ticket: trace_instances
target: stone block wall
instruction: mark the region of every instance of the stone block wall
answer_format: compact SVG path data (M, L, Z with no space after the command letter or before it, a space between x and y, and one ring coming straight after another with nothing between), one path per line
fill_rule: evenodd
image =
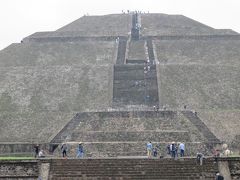
M0 161L0 179L17 179L24 180L37 179L39 174L38 163L38 161L34 160L15 160L11 161Z

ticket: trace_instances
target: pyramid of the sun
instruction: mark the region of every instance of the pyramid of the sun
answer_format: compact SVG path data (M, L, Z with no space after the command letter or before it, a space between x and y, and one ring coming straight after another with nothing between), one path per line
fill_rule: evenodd
M32 143L60 143L64 141L83 141L89 147L88 151L97 151L110 152L115 149L120 149L125 152L135 148L136 151L143 152L146 141L150 140L156 143L167 143L173 141L181 141L194 144L212 141L232 143L240 139L240 35L232 30L215 29L181 15L151 14L142 14L130 13L128 14L116 14L101 16L85 16L53 32L38 32L23 39L22 43L15 43L0 51L0 150L5 151L18 151L13 146L17 144ZM158 113L152 111L154 106L159 106L160 110ZM196 115L191 111L197 111ZM187 108L183 109L185 104Z

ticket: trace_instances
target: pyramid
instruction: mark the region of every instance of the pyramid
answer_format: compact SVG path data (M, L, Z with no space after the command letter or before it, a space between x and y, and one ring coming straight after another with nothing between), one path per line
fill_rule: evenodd
M207 154L217 144L224 142L230 144L237 141L239 136L240 110L240 35L235 31L228 29L215 29L191 19L182 15L152 14L133 13L124 14L115 14L100 16L84 16L69 24L55 31L47 32L37 32L25 38L19 43L15 43L0 51L0 149L4 152L9 153L30 152L33 144L39 143L53 151L61 142L67 142L74 147L80 141L84 142L88 156L104 156L141 155L145 154L145 145L147 141L151 141L163 151L168 143L175 141L188 143L189 155L193 154L200 149L205 149Z

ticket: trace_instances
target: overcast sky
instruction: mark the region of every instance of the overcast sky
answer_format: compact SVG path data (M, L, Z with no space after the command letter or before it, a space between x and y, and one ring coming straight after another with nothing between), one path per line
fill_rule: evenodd
M0 50L13 43L20 42L25 37L35 32L42 31L53 31L77 19L85 14L94 15L99 15L115 13L121 13L122 10L138 10L155 13L180 14L184 15L201 22L214 28L223 28L232 29L240 33L240 0L144 0L69 0L0 0Z

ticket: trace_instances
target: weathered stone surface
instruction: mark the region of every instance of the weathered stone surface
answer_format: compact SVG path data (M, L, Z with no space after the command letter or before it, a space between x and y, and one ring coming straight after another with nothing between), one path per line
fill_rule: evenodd
M24 160L22 161L18 160L20 161L0 161L0 180L1 178L16 179L37 179L39 171L37 161L33 160L28 161Z
M234 161L229 161L229 167L231 175L233 180L238 180L240 177L240 160L239 159Z
M157 54L158 59L161 64L168 65L176 64L183 65L195 64L205 66L209 65L238 66L240 65L240 40L236 39L208 39L202 40L198 39L194 40L186 39L180 40L157 40L153 41L155 46L155 50Z
M74 31L83 32L84 36L88 35L97 36L106 35L104 36L118 35L116 36L127 35L131 30L131 14L111 14L113 15L97 16L86 16L82 17L75 21L63 27L56 31L66 32L64 31Z
M234 138L239 134L240 130L239 123L240 111L236 109L237 110L201 110L199 113L199 115L204 122L213 133L223 141L229 144L230 145L233 140L234 140L238 140ZM234 145L229 147L230 149L239 147L237 141L234 143L236 143L234 147Z
M37 43L29 43L13 44L6 48L0 52L0 63L1 67L27 67L32 66L36 67L63 66L70 66L95 65L101 66L114 64L116 60L116 52L117 44L113 41L87 41L81 42L59 42Z
M154 36L175 35L200 35L221 34L238 34L235 32L226 30L224 31L215 30L215 29L200 23L194 20L182 15L178 15L158 14L142 14L141 17L141 23L142 27L141 31L144 37L145 36Z
M126 57L130 60L147 60L147 56L145 52L146 51L145 48L145 41L141 40L143 41L139 40L141 41L134 41L130 42L129 47L128 57Z
M197 110L202 109L220 109L224 110L229 109L240 109L240 97L238 92L240 91L240 79L239 66L210 65L179 65L175 64L173 65L161 65L157 66L160 79L158 84L159 86L159 94L162 105L169 106L170 108L174 108L181 109L184 105L188 105L189 108Z

